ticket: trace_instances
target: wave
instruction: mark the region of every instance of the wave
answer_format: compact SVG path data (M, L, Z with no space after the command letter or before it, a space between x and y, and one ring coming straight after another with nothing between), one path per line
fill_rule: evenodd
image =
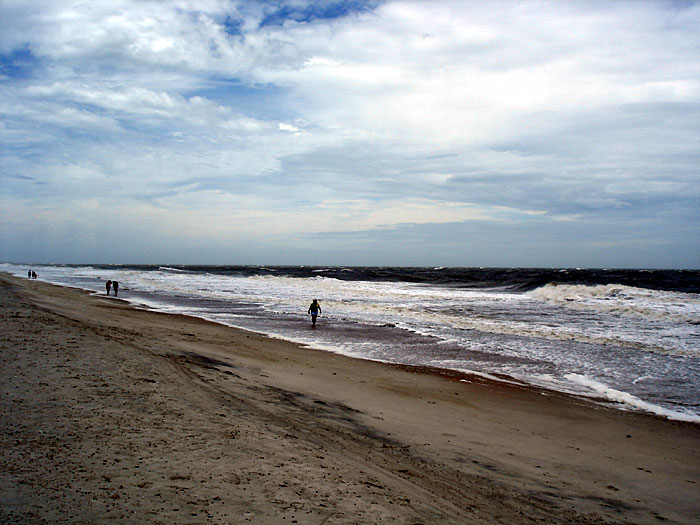
M608 401L633 409L651 413L670 419L696 423L700 423L700 415L664 408L641 399L629 393L617 390L586 376L578 374L567 374L564 378L575 384L583 387L592 395L598 396Z
M535 299L562 304L567 304L570 308L591 309L626 316L631 316L657 320L666 319L695 325L700 324L700 295L693 293L676 292L634 287L616 284L598 285L578 285L549 283L543 286L531 291L527 295Z

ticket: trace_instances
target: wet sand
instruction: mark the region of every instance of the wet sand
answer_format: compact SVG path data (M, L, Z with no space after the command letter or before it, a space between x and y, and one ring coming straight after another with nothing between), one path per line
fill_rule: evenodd
M617 410L569 396L465 376L350 359L192 318L138 310L119 300L0 274L1 324L0 345L1 404L0 522L222 523L601 523L696 523L700 512L700 426Z

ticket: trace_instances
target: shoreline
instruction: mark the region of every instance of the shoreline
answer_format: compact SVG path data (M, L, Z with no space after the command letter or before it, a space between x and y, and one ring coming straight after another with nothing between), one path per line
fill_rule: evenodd
M547 358L541 360L539 371L530 367L517 368L519 356L529 360L528 345L521 341L518 347L522 350L508 355L515 360L503 369L496 358L487 370L464 359L445 364L449 369L494 380L529 385L533 387L583 398L622 410L652 414L669 419L700 424L700 415L697 411L697 394L692 387L697 381L687 367L681 364L673 369L668 369L668 363L657 363L649 367L646 357L641 361L630 355L625 356L626 361L611 364L610 360L600 359L596 368L616 370L614 374L598 374L589 366L571 365L579 359L583 364L591 356L577 357L566 342L551 342ZM196 316L237 329L256 332L271 338L287 341L307 347L383 363L414 364L418 366L431 366L430 358L415 359L409 339L406 353L383 352L382 349L392 348L394 337L420 339L422 332L402 329L392 334L390 330L379 334L374 323L366 323L360 336L354 338L346 332L338 340L337 335L343 333L342 322L332 322L335 326L318 334L308 335L305 324L299 320L277 324L278 319L270 323L241 323L237 318L217 315L222 312L236 311L235 306L223 303L211 313L208 306L201 308L198 300L180 300L161 302L156 298L155 303L150 303L149 292L142 293L137 287L123 299L137 308ZM101 294L102 279L96 289L94 275L91 281L85 280L69 285L58 279L55 284ZM636 386L639 380L660 377L688 379L688 382L676 383L676 389L665 383L643 382L641 387ZM362 350L363 357L352 351L353 341L361 348L368 342L369 351ZM500 348L492 348L494 357L500 355ZM444 357L438 352L434 357ZM557 367L560 362L564 363L562 368ZM432 348L444 348L434 344ZM678 390L683 384L685 390Z
M482 377L352 358L271 338L197 318L144 310L85 291L0 274L3 296L3 429L2 517L4 521L76 518L100 522L119 514L121 519L154 522L231 522L372 523L396 520L403 523L513 523L585 521L656 523L660 520L691 524L700 512L697 493L700 482L700 454L697 450L699 425L607 407L572 395L492 381Z
M589 391L583 391L563 385L556 386L533 378L519 378L503 373L492 373L464 368L444 368L418 364L414 365L393 361L346 354L331 345L318 344L288 336L283 333L259 331L255 329L207 317L206 314L165 312L141 302L138 295L134 297L108 297L113 300L118 300L135 308L153 312L159 312L171 315L182 315L194 317L230 328L247 332L301 346L305 348L340 354L353 358L384 364L421 368L427 373L434 367L436 374L447 373L464 374L464 379L473 380L475 376L490 381L503 382L536 389L553 394L569 396L623 411L652 415L672 420L700 424L700 414L693 413L679 405L662 402L649 401L623 390L618 390L605 384L598 384L586 377L581 376ZM102 292L90 287L47 282L56 286L66 287L89 293L96 296L102 296ZM14 277L24 279L23 275Z
M526 382L504 374L492 374L473 371L437 367L426 365L414 365L355 356L348 356L332 349L296 341L279 334L271 334L257 331L192 314L164 312L144 304L121 297L109 295L107 299L119 302L126 306L139 310L176 317L192 318L233 330L297 346L307 350L325 352L340 355L354 360L358 360L418 373L429 374L451 380L480 383L504 383L516 387L530 389L542 392L546 395L562 396L566 398L571 398L576 402L588 402L605 407L633 413L644 414L671 420L700 424L700 421L692 421L684 418L685 414L672 411L678 417L672 417L659 413L671 411L659 406L652 405L657 411L642 409L634 405L625 405L602 396L580 394L558 390L549 387ZM64 288L68 288L97 297L103 297L102 293L91 289L43 281L39 281L49 285ZM22 277L0 272L0 275L6 275L22 280Z

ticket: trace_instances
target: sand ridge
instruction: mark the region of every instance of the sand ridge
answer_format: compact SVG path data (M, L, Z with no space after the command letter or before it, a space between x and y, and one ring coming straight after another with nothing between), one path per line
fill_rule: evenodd
M578 522L691 523L700 514L698 426L614 410L549 392L488 382L478 378L446 377L424 371L355 360L191 318L138 310L114 299L0 274L3 327L1 340L2 414L1 514L2 522L299 523L486 523Z

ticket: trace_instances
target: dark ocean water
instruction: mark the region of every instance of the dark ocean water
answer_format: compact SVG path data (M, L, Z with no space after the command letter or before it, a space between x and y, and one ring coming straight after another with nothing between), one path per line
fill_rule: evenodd
M509 268L411 267L333 267L287 266L176 265L172 266L152 265L116 266L117 268L150 271L166 268L194 273L213 273L246 277L270 275L298 278L310 278L320 276L346 281L402 282L481 289L486 288L499 288L512 291L529 291L548 284L602 285L615 284L642 288L690 293L700 293L700 270L594 269ZM92 265L96 268L105 269L116 268L112 265Z

